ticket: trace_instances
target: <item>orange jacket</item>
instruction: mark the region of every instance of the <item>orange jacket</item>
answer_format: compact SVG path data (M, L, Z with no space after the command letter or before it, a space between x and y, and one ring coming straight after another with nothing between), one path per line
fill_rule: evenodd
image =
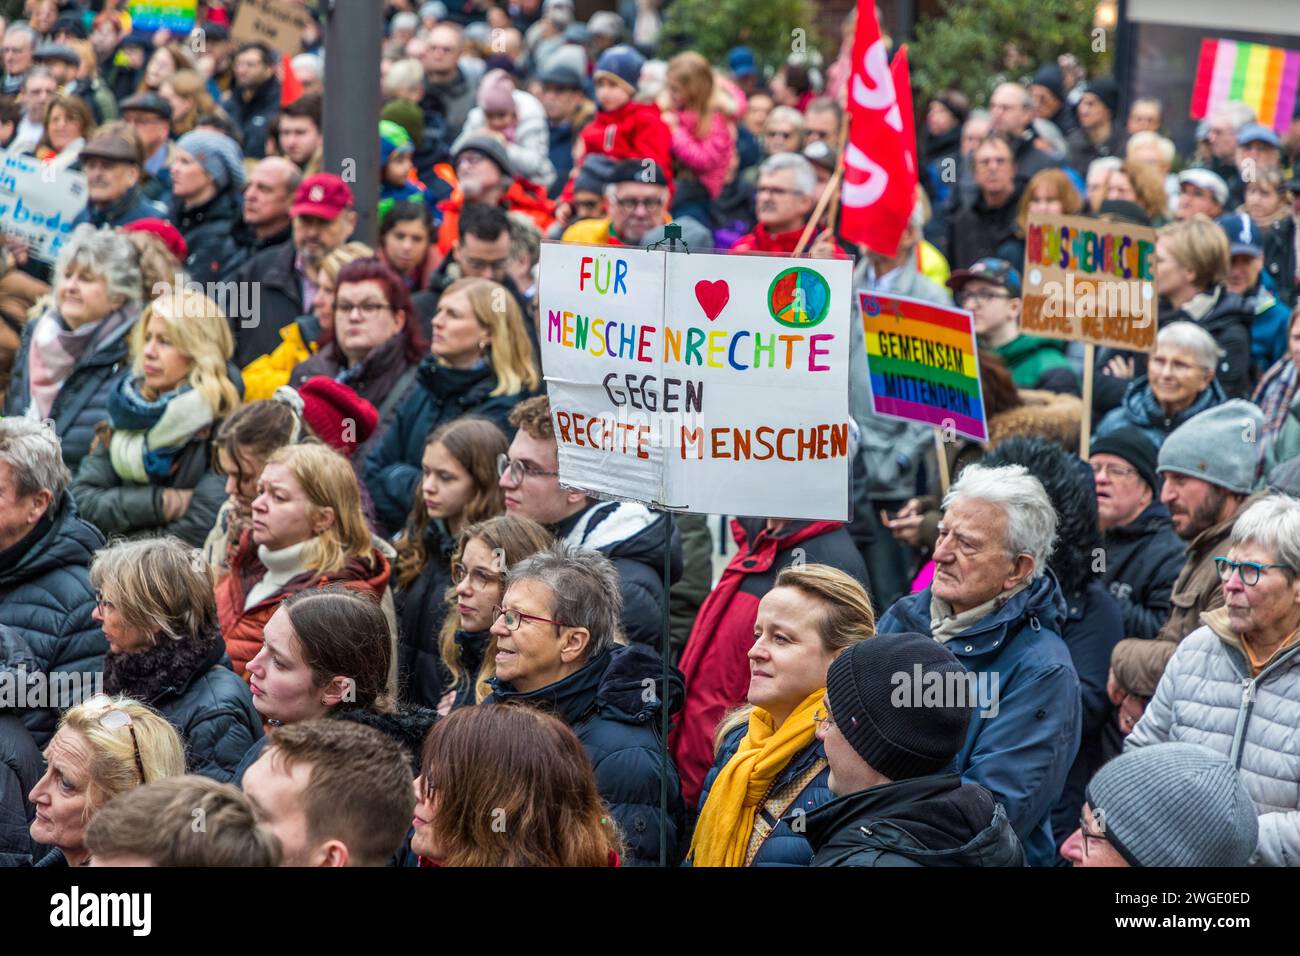
M529 216L544 234L555 221L556 202L548 198L544 189L528 180L517 177L506 191L500 205L506 212L517 211ZM447 255L458 238L459 216L464 204L464 196L453 170L446 164L439 164L435 169L435 174L452 188L451 196L436 205L443 218L439 226L436 248L443 257Z

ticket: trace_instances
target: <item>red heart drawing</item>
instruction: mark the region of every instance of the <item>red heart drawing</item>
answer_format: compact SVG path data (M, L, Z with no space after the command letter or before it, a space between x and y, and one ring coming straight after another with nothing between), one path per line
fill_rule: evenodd
M723 311L729 300L729 284L724 280L709 281L701 280L695 284L695 296L706 316L712 321Z

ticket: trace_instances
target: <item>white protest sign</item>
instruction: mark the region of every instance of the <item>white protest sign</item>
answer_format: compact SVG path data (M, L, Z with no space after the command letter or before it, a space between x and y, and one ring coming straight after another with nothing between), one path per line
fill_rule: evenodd
M847 261L664 252L549 242L542 247L539 298L543 360L559 452L560 482L598 496L635 500L672 510L785 518L846 520L848 516L849 442L848 382L851 264Z
M0 169L0 232L25 239L31 258L53 264L72 229L72 222L87 204L86 180L83 173L50 167L33 157L5 151Z

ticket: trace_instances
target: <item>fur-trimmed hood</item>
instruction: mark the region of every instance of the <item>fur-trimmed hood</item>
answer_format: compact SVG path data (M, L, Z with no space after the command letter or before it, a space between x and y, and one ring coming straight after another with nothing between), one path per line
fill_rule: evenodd
M989 420L990 443L996 445L1009 438L1020 436L1035 436L1058 442L1069 452L1078 452L1083 407L1081 399L1072 394L1022 388L1019 392L1023 405L994 415Z

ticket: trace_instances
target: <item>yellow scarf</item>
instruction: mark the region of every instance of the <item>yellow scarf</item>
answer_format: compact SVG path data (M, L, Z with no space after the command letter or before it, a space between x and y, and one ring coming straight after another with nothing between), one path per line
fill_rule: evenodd
M769 713L757 707L751 713L747 731L736 752L718 774L699 816L691 847L693 866L743 866L759 804L767 794L773 782L799 752L813 742L815 733L813 718L826 694L824 688L819 688L802 702L778 729Z

